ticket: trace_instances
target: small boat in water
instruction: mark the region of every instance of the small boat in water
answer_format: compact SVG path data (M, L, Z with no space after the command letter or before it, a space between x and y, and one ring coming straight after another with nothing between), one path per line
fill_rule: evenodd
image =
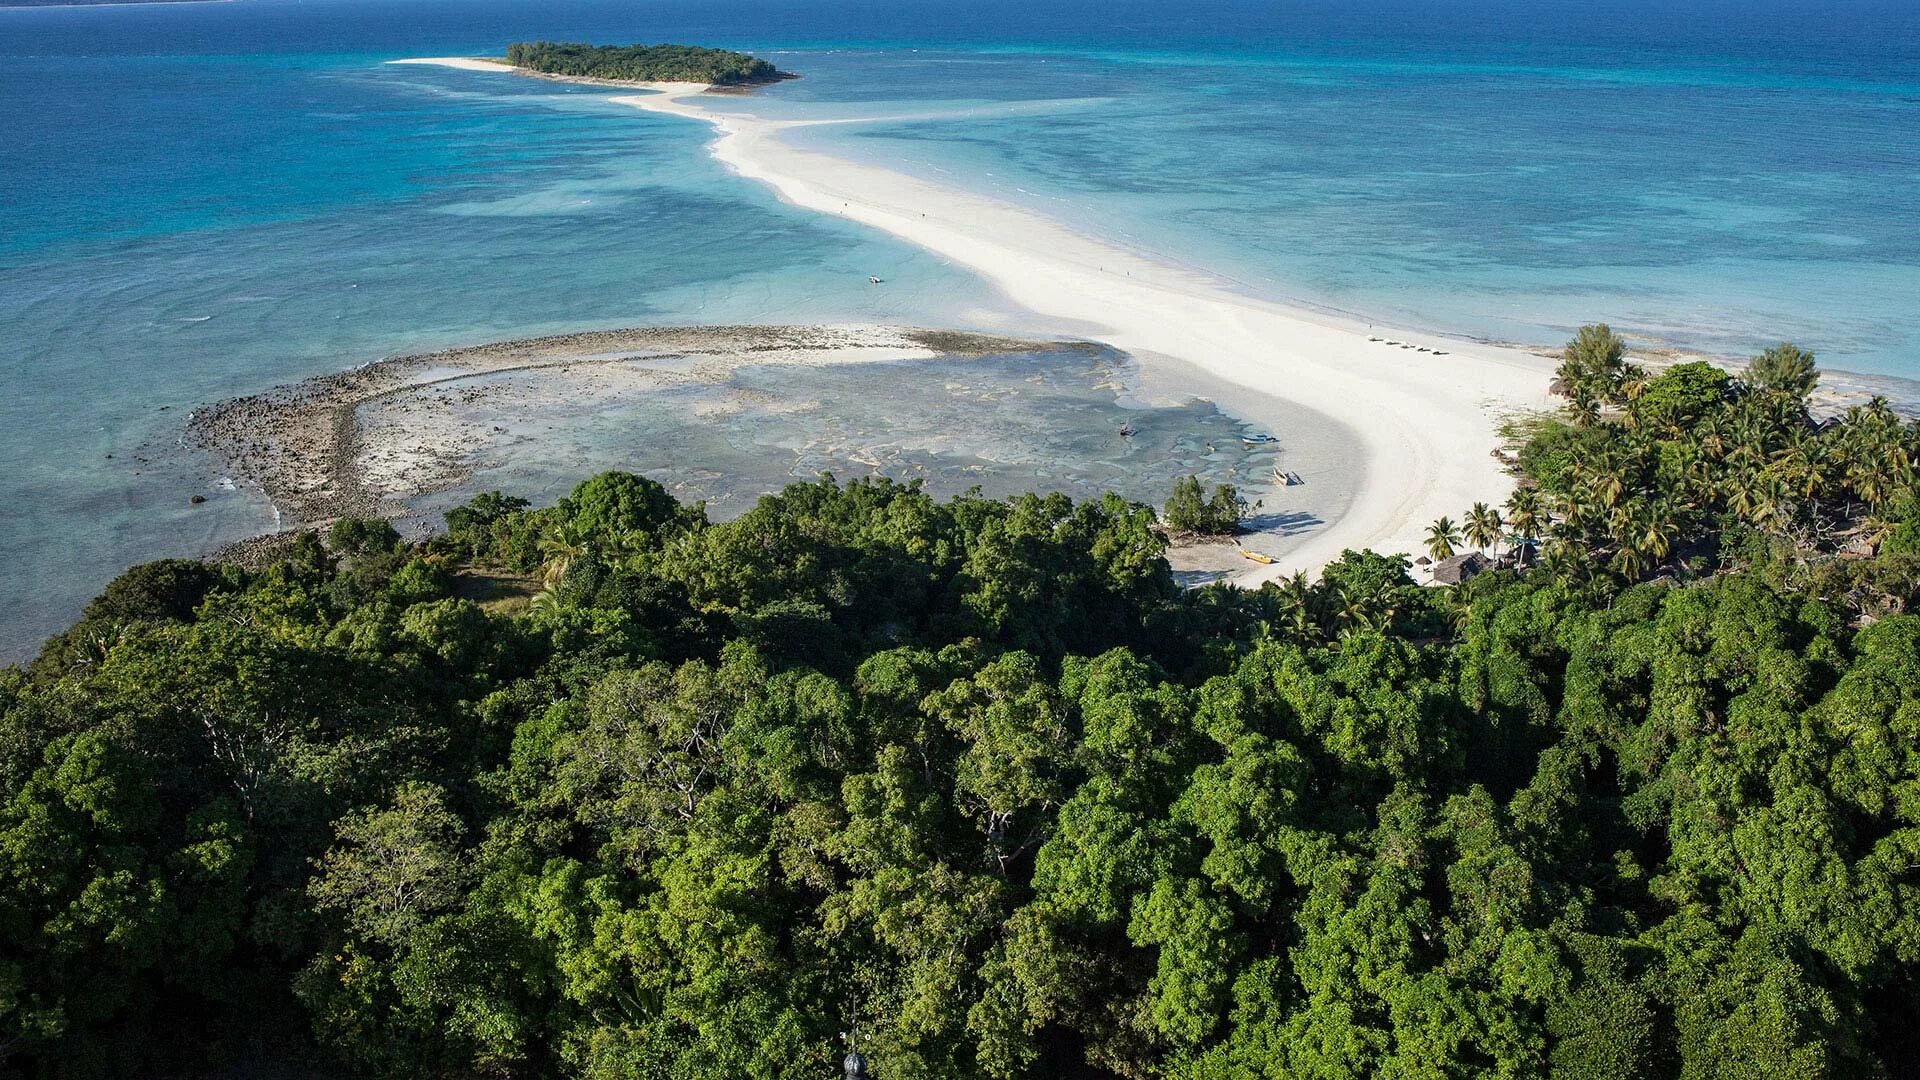
M1271 564L1275 561L1271 556L1258 552L1243 548L1238 551L1242 557L1254 562L1265 565Z
M1241 436L1241 440L1248 445L1261 445L1279 442L1276 436L1264 433L1256 433Z
M1134 427L1129 422L1124 424L1119 430L1120 436L1124 438L1131 438L1135 433Z
M883 283L883 279L877 276L872 276L870 275L868 279L869 283L877 285Z

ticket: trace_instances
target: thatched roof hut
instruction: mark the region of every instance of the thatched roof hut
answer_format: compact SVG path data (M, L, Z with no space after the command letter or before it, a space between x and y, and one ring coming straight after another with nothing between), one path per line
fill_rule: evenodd
M1460 584L1493 567L1492 561L1479 552L1473 551L1443 559L1434 565L1432 574L1434 583L1452 585Z

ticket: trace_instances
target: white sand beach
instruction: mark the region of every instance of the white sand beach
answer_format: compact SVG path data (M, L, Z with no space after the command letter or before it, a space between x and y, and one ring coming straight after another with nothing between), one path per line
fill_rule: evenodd
M474 58L452 57L432 57L430 58L411 58L388 61L392 64L403 65L422 65L446 67L466 70L515 73L518 69L503 62Z
M706 106L699 86L667 84L615 100L642 109L701 121L715 126L714 157L740 175L768 184L792 204L876 227L968 267L1002 289L1011 300L1076 332L1123 348L1150 366L1156 357L1175 357L1235 386L1284 399L1341 420L1360 434L1365 459L1359 491L1345 514L1303 537L1269 566L1250 569L1244 579L1259 580L1298 570L1313 572L1348 548L1419 553L1426 526L1440 515L1458 518L1475 501L1504 499L1513 482L1491 455L1503 416L1549 407L1550 363L1528 352L1385 328L1238 294L1219 282L1072 231L1031 210L892 171L793 146L780 138L781 131L821 121L766 120L738 111L743 99L729 96L725 113ZM514 71L505 64L431 58L414 61L475 70Z
M512 66L504 62L480 58L452 57L428 57L392 60L386 63L397 65L419 65L443 67L471 71L512 74L562 81L599 85L614 85L630 88L640 88L673 94L693 94L710 90L710 84L666 81L648 82L624 80L620 81L552 76Z

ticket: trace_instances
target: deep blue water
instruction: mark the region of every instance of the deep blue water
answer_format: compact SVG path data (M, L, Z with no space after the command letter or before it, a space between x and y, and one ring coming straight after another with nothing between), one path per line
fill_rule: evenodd
M1641 336L1735 355L1781 337L1799 340L1836 368L1920 377L1920 3L1380 1L1249 3L612 0L239 0L233 3L0 11L0 585L0 657L20 655L128 562L203 549L269 524L268 509L172 448L187 410L212 401L403 351L578 328L668 322L872 320L982 326L1000 302L972 278L884 237L795 211L707 160L699 127L607 104L600 93L460 72L381 65L400 56L496 53L510 39L676 40L752 49L805 74L754 105L799 115L941 111L952 118L812 130L835 149L999 193L1240 282L1250 290L1462 333L1547 343L1598 317Z

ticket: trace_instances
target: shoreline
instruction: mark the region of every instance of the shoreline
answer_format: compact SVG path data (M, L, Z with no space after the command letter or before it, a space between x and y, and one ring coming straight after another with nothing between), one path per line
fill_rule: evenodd
M1458 520L1474 502L1500 503L1514 487L1499 428L1512 416L1557 410L1563 403L1547 391L1557 359L1548 348L1368 323L1364 316L1252 295L1229 278L1166 261L1155 253L1076 231L1035 209L794 144L780 137L789 130L861 122L862 118L776 120L708 106L703 97L730 89L683 83L627 83L567 79L473 58L422 58L400 61L650 91L608 98L617 104L707 124L716 131L709 154L736 175L765 184L791 205L870 226L969 268L1040 321L1045 332L1098 340L1135 357L1147 368L1183 369L1190 385L1198 374L1218 384L1207 396L1241 417L1259 414L1251 399L1276 399L1313 412L1358 436L1360 482L1343 513L1289 540L1271 565L1240 569L1231 579L1251 586L1298 570L1313 575L1348 549L1419 554L1428 524L1444 515ZM1815 409L1836 414L1871 397L1881 380L1835 371L1825 373ZM1656 369L1683 359L1702 359L1737 370L1735 361L1656 346L1634 352Z
M1211 376L1185 368L1153 377L1138 361L1101 343L874 324L806 326L665 326L579 332L398 356L219 403L190 416L183 444L221 458L229 481L265 497L281 527L225 546L211 557L253 565L283 548L290 536L345 516L384 516L408 534L429 530L444 510L490 487L542 499L605 467L645 472L685 501L705 503L724 519L788 484L826 473L924 482L938 498L982 488L992 497L1058 489L1081 501L1109 491L1154 504L1188 471L1232 482L1251 499L1273 496L1264 479L1278 461L1307 472L1317 483L1270 514L1256 507L1237 542L1177 544L1168 556L1185 582L1216 580L1243 568L1237 548L1286 549L1297 534L1339 516L1356 488L1341 452L1354 437L1320 416L1276 402L1249 402L1271 422L1313 436L1298 448L1244 445L1238 437L1257 425L1218 407ZM608 419L634 432L608 442ZM1122 423L1140 425L1135 439L1114 434Z
M1297 570L1313 572L1349 549L1417 553L1427 524L1441 515L1456 517L1475 501L1499 502L1515 481L1491 453L1501 442L1497 427L1511 415L1555 407L1547 391L1553 365L1529 352L1383 328L1241 295L1202 274L1174 268L1077 234L1025 208L786 144L778 136L788 129L843 121L770 120L703 107L701 85L661 84L639 87L653 92L609 99L638 109L706 123L716 129L711 155L737 175L767 184L792 205L867 224L978 272L1017 305L1057 323L1059 332L1101 340L1149 365L1170 357L1244 390L1277 398L1325 415L1359 433L1362 457L1360 487L1344 515L1320 528L1270 566L1243 572L1238 579L1255 583ZM507 64L462 58L420 58L408 62L516 74Z
M583 332L498 342L392 357L255 394L222 401L192 414L183 438L187 446L219 455L233 480L257 488L268 501L283 532L346 516L391 515L403 511L405 498L458 486L467 474L461 442L452 431L432 432L424 445L394 448L392 439L370 440L374 419L362 413L392 401L411 414L407 395L451 393L469 397L485 390L471 385L491 377L544 370L564 371L609 366L632 368L649 362L686 361L725 364L746 357L794 364L829 358L846 363L878 351L889 357L981 354L1013 348L1061 347L1065 344L941 330L866 326L664 326Z

